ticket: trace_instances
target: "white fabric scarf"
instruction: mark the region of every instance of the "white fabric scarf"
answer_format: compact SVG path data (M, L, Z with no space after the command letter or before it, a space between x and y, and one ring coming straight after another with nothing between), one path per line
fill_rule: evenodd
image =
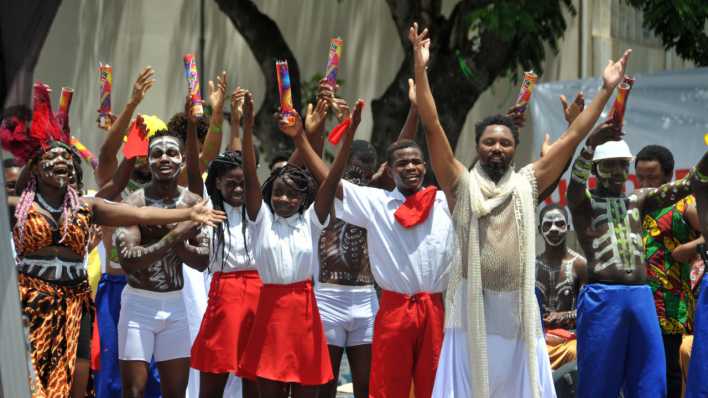
M486 328L484 316L483 287L481 276L479 230L478 218L485 216L502 204L512 195L517 231L519 239L519 265L522 270L520 301L524 340L527 348L530 384L534 398L540 398L540 388L538 378L538 362L536 352L536 339L540 320L534 292L535 280L535 208L537 197L535 178L530 185L528 178L515 172L512 165L497 183L493 182L478 164L470 171L469 186L469 195L459 195L453 214L453 218L460 248L459 256L453 265L450 287L447 294L446 327L463 327L467 330L469 362L472 369L471 379L474 389L474 398L489 398L488 362ZM468 297L468 303L454 303L455 290L464 279L466 274ZM468 310L467 325L461 325L461 317L459 311ZM533 177L532 165L525 171ZM470 207L472 214L467 214Z

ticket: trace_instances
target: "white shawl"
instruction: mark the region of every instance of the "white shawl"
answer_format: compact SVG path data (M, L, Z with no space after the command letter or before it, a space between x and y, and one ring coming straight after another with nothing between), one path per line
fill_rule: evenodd
M446 328L463 327L467 330L469 362L472 372L470 379L474 388L474 398L489 398L489 390L487 346L483 290L485 285L481 278L479 218L486 216L512 196L516 232L518 237L519 265L521 269L520 304L523 337L527 348L530 380L534 398L540 398L540 387L538 381L538 364L536 352L536 338L539 332L540 318L534 292L535 280L535 209L537 198L536 182L532 165L527 166L518 173L511 167L496 185L486 174L478 163L471 171L458 182L453 221L460 249L451 269L451 276L446 299ZM466 278L468 298L468 303L455 303L456 290ZM461 310L468 310L466 325L462 325ZM462 179L468 177L467 181Z

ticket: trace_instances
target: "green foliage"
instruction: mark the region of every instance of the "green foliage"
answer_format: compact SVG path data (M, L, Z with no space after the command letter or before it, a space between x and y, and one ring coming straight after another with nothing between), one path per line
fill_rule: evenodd
M468 29L468 36L472 38L460 48L464 52L474 52L480 44L480 38L492 34L499 40L511 45L511 59L503 67L502 74L512 73L517 77L519 68L526 70L533 69L540 73L542 72L542 64L546 55L546 44L554 52L558 52L558 39L562 37L567 27L564 12L568 12L574 16L576 12L571 0L499 0L470 12L465 19Z
M630 5L642 11L644 18L644 26L653 31L662 42L667 50L674 49L680 57L694 62L700 66L708 66L708 0L624 0Z

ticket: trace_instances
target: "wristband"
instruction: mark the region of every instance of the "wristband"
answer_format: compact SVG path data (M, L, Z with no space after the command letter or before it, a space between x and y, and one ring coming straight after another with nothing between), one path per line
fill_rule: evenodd
M220 134L222 131L222 127L218 125L215 124L210 126L210 130L214 132L215 133Z

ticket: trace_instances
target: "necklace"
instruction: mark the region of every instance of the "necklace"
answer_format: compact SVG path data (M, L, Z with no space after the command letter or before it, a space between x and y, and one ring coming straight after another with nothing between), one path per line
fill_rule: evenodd
M37 192L36 197L41 206L42 206L52 214L61 213L62 211L61 206L60 208L56 208L48 204L39 192L38 194Z

